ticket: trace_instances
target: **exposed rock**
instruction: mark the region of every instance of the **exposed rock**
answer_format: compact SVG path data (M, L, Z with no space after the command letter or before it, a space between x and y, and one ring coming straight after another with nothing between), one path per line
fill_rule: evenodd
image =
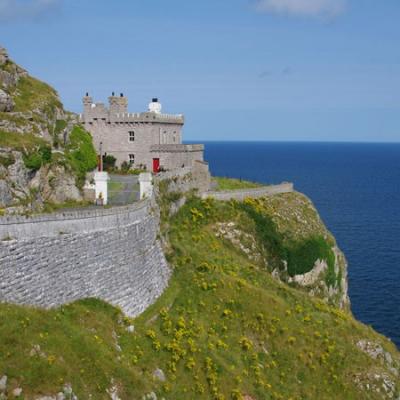
M165 382L166 380L165 374L164 374L163 370L162 370L158 368L153 372L153 377L157 380L162 381L160 382Z
M142 397L142 400L157 400L157 395L153 392L151 392L147 394Z
M306 286L310 286L316 284L318 280L319 280L322 273L325 273L328 268L328 266L325 260L317 260L314 265L313 269L310 271L304 274L300 275L296 275L293 277L289 277L288 282L291 283L296 283L303 287Z
M258 248L257 247L257 243L254 237L238 228L234 222L229 222L225 223L216 223L216 237L225 239L232 243L236 247L248 256L248 258L254 261L260 261L262 257Z
M15 160L14 164L10 165L8 168L8 181L12 183L14 196L24 197L28 195L29 191L28 187L32 174L26 167L24 163L22 153L14 151L12 153Z
M15 397L17 397L21 396L23 390L21 389L23 388L16 388L12 391L12 395Z
M136 330L135 329L134 325L131 325L126 328L127 332L132 333Z
M0 46L0 66L4 65L9 59L8 54L6 49Z
M4 375L0 380L0 392L2 392L6 391L7 385L7 379L8 379L6 375Z
M9 95L4 91L1 88L0 91L0 112L11 112L14 106L14 103L10 95Z
M6 181L2 179L0 181L0 207L5 207L12 204L13 200L12 194L10 189Z
M71 174L66 171L64 167L60 166L55 166L51 168L47 167L42 167L36 174L30 183L30 187L39 190L44 200L55 203L63 203L69 201L82 201L82 196L79 190L76 186L75 179Z
M364 339L357 341L356 345L359 349L375 360L379 360L388 368L390 372L397 376L399 375L399 369L398 371L399 366L395 362L391 354L383 349L383 347L378 343L374 342Z
M362 390L369 394L379 394L385 399L395 399L396 391L396 385L392 378L388 374L384 373L375 372L371 372L366 374L359 373L354 377L354 381L357 386Z
M30 354L31 357L38 356L44 358L46 357L46 355L42 350L41 352L41 348L39 344L34 344L32 348L29 354Z
M107 392L112 400L121 400L118 395L118 388L115 386L114 386L107 390Z

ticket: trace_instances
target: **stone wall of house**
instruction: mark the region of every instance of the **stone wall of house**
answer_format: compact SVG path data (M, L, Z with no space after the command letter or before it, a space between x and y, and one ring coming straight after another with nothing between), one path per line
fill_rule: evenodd
M151 201L144 201L134 205L107 209L91 209L44 215L33 217L0 217L0 301L38 306L48 308L88 297L95 297L120 307L127 315L134 316L143 311L159 297L168 284L170 271L157 238L158 228L158 219L151 211Z
M208 163L203 161L195 160L191 166L187 166L173 170L160 173L156 175L155 180L158 181L169 180L168 189L171 192L179 192L183 193L195 190L200 194L206 192L210 189L211 177Z
M204 162L204 145L200 144L162 144L160 145L155 145L151 146L151 158L159 158L160 162L160 167L163 169L172 171L176 169L187 167L191 167L195 161Z

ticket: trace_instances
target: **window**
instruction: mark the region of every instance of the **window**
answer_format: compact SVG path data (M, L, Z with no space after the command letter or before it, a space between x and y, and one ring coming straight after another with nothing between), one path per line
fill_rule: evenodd
M134 142L135 140L135 132L133 131L129 131L129 140L130 142Z
M129 162L131 165L134 164L135 160L135 158L134 154L129 154Z

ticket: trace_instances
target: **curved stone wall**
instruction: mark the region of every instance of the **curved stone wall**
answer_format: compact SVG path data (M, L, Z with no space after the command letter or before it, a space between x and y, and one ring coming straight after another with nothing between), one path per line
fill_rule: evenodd
M95 209L71 211L28 218L22 217L0 217L0 301L38 306L48 308L88 297L95 297L120 307L128 315L133 316L137 315L154 302L167 286L170 272L157 236L159 220L150 213L150 201L145 201L134 205L104 209Z

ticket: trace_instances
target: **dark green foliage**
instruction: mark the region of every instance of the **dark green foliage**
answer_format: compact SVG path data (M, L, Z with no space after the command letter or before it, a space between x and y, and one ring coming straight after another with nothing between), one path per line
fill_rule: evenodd
M126 161L122 162L120 169L121 169L121 172L126 172L130 170L131 166L131 164Z
M116 158L112 155L108 155L106 153L103 157L103 169L107 171L110 171L114 169L115 167L116 162Z
M318 259L327 261L328 267L328 274L333 276L333 285L335 280L334 263L335 262L332 250L323 237L318 236L306 239L303 241L294 243L289 247L287 248L288 262L288 272L290 276L300 275L311 271L315 263ZM332 282L332 276L330 276L329 281Z
M245 202L243 203L237 203L237 207L244 212L254 221L257 235L262 245L271 259L273 268L282 267L282 260L286 260L288 264L287 266L289 276L293 276L303 274L312 270L314 265L317 260L325 260L328 265L326 280L327 286L335 286L336 276L334 268L335 258L332 249L325 239L321 236L315 236L299 241L286 243L282 234L278 232L277 228L271 218L259 211L251 204Z
M45 145L41 145L39 149L31 153L24 154L24 158L23 156L25 166L29 169L34 170L38 170L41 166L46 164L50 162L52 157L51 147Z
M243 203L237 203L237 208L245 212L254 222L257 234L260 241L273 261L273 267L281 267L282 265L281 260L287 259L287 251L283 243L283 236L278 231L274 223L270 217L256 210L251 204Z
M67 121L63 120L57 120L55 126L54 130L54 134L57 135L61 133L65 129L67 125Z
M97 164L97 155L90 134L81 127L77 125L73 129L70 135L68 144L66 148L66 153L68 161L77 178L77 185L81 188L84 184L86 173L96 168Z

